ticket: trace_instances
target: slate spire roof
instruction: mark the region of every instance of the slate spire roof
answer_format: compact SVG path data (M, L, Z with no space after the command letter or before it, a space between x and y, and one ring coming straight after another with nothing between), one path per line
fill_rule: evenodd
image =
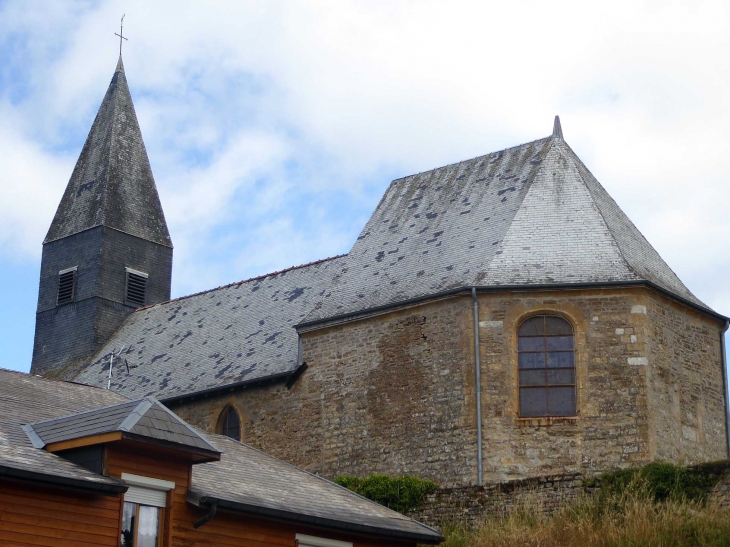
M478 287L600 284L620 282L647 282L709 311L684 285L565 142L559 119L556 115L552 136L539 140L393 181L315 309L304 319L303 327L459 288Z
M72 235L97 226L106 226L168 247L172 245L144 144L120 56L116 69L75 167L44 242L49 242Z

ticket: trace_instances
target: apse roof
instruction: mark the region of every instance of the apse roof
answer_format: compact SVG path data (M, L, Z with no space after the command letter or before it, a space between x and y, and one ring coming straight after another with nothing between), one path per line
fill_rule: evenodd
M709 311L684 285L565 142L558 118L550 137L393 181L328 287L304 321L304 326L458 288L480 287L560 285L646 281Z
M99 226L106 226L171 248L172 244L157 191L127 82L122 61L120 56L115 72L89 133L44 242L46 243Z

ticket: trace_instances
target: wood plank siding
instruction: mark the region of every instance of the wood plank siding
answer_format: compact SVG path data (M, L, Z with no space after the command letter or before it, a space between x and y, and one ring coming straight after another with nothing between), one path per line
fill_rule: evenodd
M4 547L76 547L81 546L98 547L119 547L119 497L75 493L70 491L37 486L27 482L0 480L0 544Z
M192 524L207 514L207 510L195 507L187 502L192 467L189 460L157 454L154 447L144 448L121 442L106 445L104 465L106 474L117 478L126 473L174 482L176 488L168 494L168 506L164 511L163 533L159 547L296 547L296 533L354 542L354 547L412 547L413 543L361 541L357 537L238 514L222 510L210 521L196 530ZM1 479L0 484L0 547L119 547L121 519L124 500L123 496L104 496L42 486L31 482Z
M245 516L231 512L219 511L215 517L197 530L192 526L194 522L207 514L207 510L194 507L186 501L191 475L191 466L189 462L167 457L163 459L151 452L143 454L137 449L117 443L107 446L107 474L120 479L123 472L174 482L176 486L172 496L172 504L166 511L165 533L160 547L271 547L275 546L296 547L295 533L302 533L354 542L354 547L377 547L414 545L410 543L363 541L344 535L303 527L296 527L283 523Z

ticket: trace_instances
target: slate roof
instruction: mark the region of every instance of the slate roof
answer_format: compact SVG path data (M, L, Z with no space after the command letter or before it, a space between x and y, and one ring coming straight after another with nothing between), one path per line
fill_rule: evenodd
M44 242L47 243L101 225L170 247L171 241L127 83L121 57L78 160Z
M114 432L121 432L211 452L218 455L219 450L172 412L151 396L137 400L124 402L114 405L33 423L29 425L44 445Z
M64 482L78 486L86 485L93 488L118 488L122 483L115 479L99 475L49 452L34 448L23 428L26 423L125 401L124 397L108 390L66 382L46 379L0 368L0 476L10 476L20 478L35 477L37 481L45 478L50 482Z
M460 288L648 282L713 313L686 288L563 139L558 118L552 136L394 181L348 254L153 306L133 313L76 379L87 384L106 385L109 352L122 348L130 368L118 367L111 388L133 398L153 394L162 400L233 384L290 374L298 367L296 325L306 327L375 308Z
M187 499L200 504L210 504L218 500L220 506L226 506L246 510L265 516L280 517L315 525L320 525L352 531L376 533L386 531L392 537L398 536L431 543L441 541L441 535L435 530L387 508L372 502L348 490L248 446L219 435L205 434L224 450L220 461L196 465L193 469L191 493Z
M120 359L126 359L129 369L119 361L113 372L111 388L129 397L139 397L152 394L162 399L235 383L291 374L298 367L298 336L293 326L302 321L317 299L322 296L333 275L341 270L344 257L335 257L144 308L132 313L117 332L108 340L85 369L76 377L76 381L106 387L110 353L124 348Z
M689 291L565 142L557 118L553 136L393 181L324 294L303 323L310 324L453 289L474 286L490 287L647 281L708 310L710 310Z

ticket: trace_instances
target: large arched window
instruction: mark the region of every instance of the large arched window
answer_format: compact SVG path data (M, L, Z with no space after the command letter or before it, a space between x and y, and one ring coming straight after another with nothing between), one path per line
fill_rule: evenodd
M232 406L228 405L222 411L219 417L217 428L218 433L229 437L237 441L241 441L241 424L239 414Z
M519 389L520 417L571 416L576 414L576 394L574 338L572 326L565 320L557 316L539 315L528 318L518 327Z

